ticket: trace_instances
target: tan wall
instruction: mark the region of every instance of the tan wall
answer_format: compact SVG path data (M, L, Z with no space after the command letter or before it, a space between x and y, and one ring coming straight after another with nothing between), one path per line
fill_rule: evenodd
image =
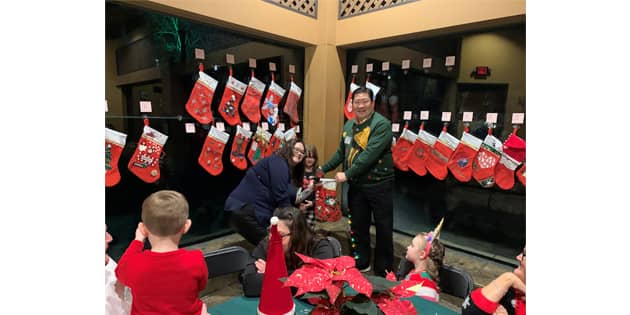
M508 92L505 111L505 119L504 138L511 130L511 115L515 112L525 112L525 31L520 29L505 30L464 36L462 40L460 64L460 71L458 83L503 84L508 84ZM470 73L475 66L489 66L491 74L486 80L476 80L470 77ZM524 136L525 132L524 128L518 134Z
M463 25L513 17L523 18L525 14L525 0L423 0L340 20L336 24L336 46L355 45L363 43L377 44L386 40L397 40L414 37L424 32L459 26Z

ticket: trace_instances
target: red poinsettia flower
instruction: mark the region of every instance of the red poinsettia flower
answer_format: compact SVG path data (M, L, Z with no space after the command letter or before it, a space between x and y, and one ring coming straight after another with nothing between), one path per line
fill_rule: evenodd
M290 286L298 288L296 296L309 292L318 292L324 290L327 292L330 304L334 305L337 298L341 292L343 284L345 281L352 289L369 297L372 293L372 285L355 267L355 260L349 256L345 256L329 259L317 259L296 253L304 263L303 266L293 272L286 280L283 286Z

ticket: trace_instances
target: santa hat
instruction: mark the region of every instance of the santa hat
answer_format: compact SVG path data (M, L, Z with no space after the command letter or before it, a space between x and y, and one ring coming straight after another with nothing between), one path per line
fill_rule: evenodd
M260 300L258 307L258 315L274 315L295 314L295 305L292 298L290 287L284 287L283 283L278 279L288 277L282 244L282 238L277 230L278 217L275 216L271 218L271 236L269 242L265 271L263 278L263 282Z

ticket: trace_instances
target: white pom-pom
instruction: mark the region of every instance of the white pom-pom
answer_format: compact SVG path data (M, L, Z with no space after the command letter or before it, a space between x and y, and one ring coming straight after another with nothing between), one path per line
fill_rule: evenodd
M279 220L277 216L274 216L270 219L271 225L277 225Z

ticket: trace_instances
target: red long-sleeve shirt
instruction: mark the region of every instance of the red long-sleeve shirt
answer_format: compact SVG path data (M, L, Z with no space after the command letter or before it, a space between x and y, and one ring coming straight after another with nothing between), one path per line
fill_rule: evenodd
M158 253L147 250L143 251L143 243L134 239L119 261L115 272L118 280L130 288L133 296L131 315L144 315L148 314L155 315L199 315L202 308L202 302L198 296L199 292L205 288L208 278L208 271L201 251L197 250L190 251L185 249L180 249L170 252Z

